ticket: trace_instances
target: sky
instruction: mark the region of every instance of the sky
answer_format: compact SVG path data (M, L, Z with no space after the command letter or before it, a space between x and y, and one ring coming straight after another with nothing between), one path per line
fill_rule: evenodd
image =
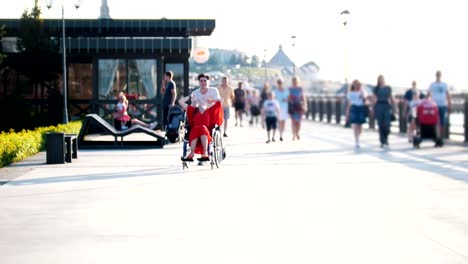
M316 0L260 1L178 0L164 1L142 0L108 0L111 18L159 19L163 17L170 19L216 19L216 28L211 36L202 38L198 41L199 45L209 48L234 49L269 60L278 50L280 44L288 56L298 65L313 61L320 67L319 79L338 81L358 79L366 83L375 84L378 76L382 73L388 85L402 87L410 86L412 80L416 80L420 89L426 89L434 79L436 70L442 71L442 79L455 89L468 91L468 74L463 74L467 70L463 67L468 61L468 39L465 35L468 20L463 0ZM66 18L95 18L99 17L100 0L82 0L80 9L74 10L74 0L56 0L49 11L45 6L45 0L40 0L44 18L61 18L60 6L64 4ZM24 10L33 6L34 0L0 0L0 18L19 18ZM349 10L348 22L346 27L342 24L344 16L339 14L344 10ZM297 37L293 47L291 36Z

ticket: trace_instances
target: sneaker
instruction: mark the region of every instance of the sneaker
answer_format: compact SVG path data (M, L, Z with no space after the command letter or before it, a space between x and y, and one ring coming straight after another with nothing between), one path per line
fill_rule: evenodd
M355 146L356 149L360 149L360 144L358 143L356 143Z
M153 130L156 126L158 124L156 123L158 122L152 122L151 124L150 122L149 129Z
M278 138L281 140L279 141L283 141L283 138L282 137Z
M272 141L273 142L277 141L273 138Z
M223 137L227 137L229 136L225 133L224 132Z
M266 142L267 144L271 142L272 141L268 140Z

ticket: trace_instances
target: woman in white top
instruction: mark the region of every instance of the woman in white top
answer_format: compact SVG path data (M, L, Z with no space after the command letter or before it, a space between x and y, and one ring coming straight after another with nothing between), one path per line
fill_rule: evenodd
M288 117L288 101L289 93L288 89L285 89L283 85L283 81L281 78L277 80L277 87L275 90L275 97L278 102L279 102L280 108L280 112L278 118L278 126L280 138L279 137L280 141L283 141L283 135L285 127L286 120Z
M359 139L362 132L362 124L366 122L367 112L369 108L366 104L366 99L367 95L365 93L361 88L361 84L358 80L354 80L351 85L350 90L347 94L347 99L348 101L346 113L346 121L351 123L352 125L355 141L355 146L358 150L360 148Z

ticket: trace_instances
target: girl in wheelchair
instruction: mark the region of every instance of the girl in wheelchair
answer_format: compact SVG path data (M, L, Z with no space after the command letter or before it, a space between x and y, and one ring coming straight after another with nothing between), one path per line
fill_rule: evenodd
M212 142L211 130L217 125L221 125L223 118L223 113L220 101L217 101L212 107L208 107L199 103L196 98L192 98L191 106L187 103L191 98L190 96L186 96L178 101L180 106L186 111L188 124L190 128L189 139L190 147L190 151L187 156L183 157L181 161L193 161L195 154L201 154L200 161L209 161L208 145Z

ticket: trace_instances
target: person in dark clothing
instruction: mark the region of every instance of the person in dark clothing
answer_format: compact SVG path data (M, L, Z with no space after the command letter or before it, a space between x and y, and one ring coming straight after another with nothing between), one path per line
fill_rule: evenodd
M418 99L422 99L425 97L423 93L417 89L417 85L415 80L412 83L412 87L407 90L404 95L404 105L403 110L405 111L403 116L405 117L409 126L407 132L408 140L411 144L412 143L414 132L416 129L416 123L414 117L411 113L411 106L410 108L411 103L415 98Z
M240 125L241 128L243 126L242 121L244 111L245 113L246 101L246 94L244 89L243 88L243 83L239 81L238 86L239 87L234 90L234 97L235 117L236 121L235 126Z
M374 89L373 93L374 99L374 108L375 118L377 119L379 135L379 139L381 144L380 148L389 147L388 138L390 131L391 119L391 115L395 113L395 101L392 94L392 88L386 84L383 76L379 74L377 85Z
M173 72L169 71L164 73L164 78L162 88L163 99L162 104L163 126L164 128L167 124L168 120L168 115L169 109L175 105L175 101L177 97L176 83L173 80Z

